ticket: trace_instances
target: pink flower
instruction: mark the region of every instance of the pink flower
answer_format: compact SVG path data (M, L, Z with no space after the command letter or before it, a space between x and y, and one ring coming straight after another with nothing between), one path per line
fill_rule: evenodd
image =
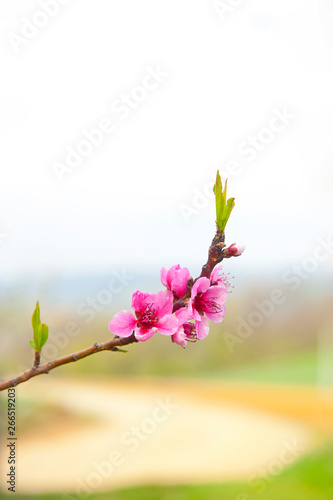
M243 244L232 243L229 247L224 249L223 251L224 257L240 256L244 251L245 249L245 245Z
M201 321L205 313L207 318L217 323L222 321L225 314L225 303L228 292L226 286L214 285L212 287L208 278L203 277L198 279L194 284L191 291L191 297L188 304L188 311L190 316L196 320Z
M219 272L222 272L222 265L214 268L210 276L210 281L211 285L215 285L228 287L229 286L229 282L228 281L227 276Z
M184 348L186 347L187 341L191 342L195 342L206 337L209 332L209 327L207 318L202 318L201 321L195 321L195 323L191 322L191 319L188 312L188 308L182 308L177 310L175 314L179 322L179 327L176 332L172 336L172 342L176 343Z
M168 271L163 267L161 270L161 281L163 285L173 292L176 298L182 297L186 291L187 287L187 283L190 277L190 271L186 268L181 268L180 265L173 265Z
M156 331L164 335L171 335L177 331L179 323L175 315L172 314L173 302L173 295L170 291L166 290L155 294L143 293L137 290L132 297L132 307L135 312L135 316L129 311L121 311L117 313L109 323L109 328L111 332L121 337L128 337L134 332L136 339L140 341L145 341L152 337Z

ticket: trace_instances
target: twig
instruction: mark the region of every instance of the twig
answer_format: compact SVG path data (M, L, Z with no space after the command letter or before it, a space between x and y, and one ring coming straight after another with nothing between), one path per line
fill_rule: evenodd
M33 368L35 369L39 367L40 365L40 352L36 351L35 352L35 356Z
M101 351L109 350L112 351L117 351L118 347L138 342L133 333L131 336L126 338L116 337L100 344L96 343L92 346L72 354L67 355L56 359L52 361L37 367L33 367L21 373L15 377L7 380L0 380L0 391L16 386L21 383L26 381L35 376L48 373L55 368L65 364L71 363Z
M216 234L210 246L209 251L208 259L206 264L202 268L201 274L198 279L202 277L210 277L211 273L216 265L223 260L223 249L225 246L225 233L219 230L217 230Z

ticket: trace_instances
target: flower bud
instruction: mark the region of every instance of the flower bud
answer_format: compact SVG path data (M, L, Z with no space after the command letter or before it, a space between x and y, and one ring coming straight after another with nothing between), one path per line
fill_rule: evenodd
M223 250L223 254L225 258L228 258L234 256L239 256L242 254L245 249L245 245L243 244L233 243L228 247Z

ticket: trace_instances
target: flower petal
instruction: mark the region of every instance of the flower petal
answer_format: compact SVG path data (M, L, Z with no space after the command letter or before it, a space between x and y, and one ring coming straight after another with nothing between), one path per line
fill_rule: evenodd
M203 278L199 278L194 284L191 291L191 299L193 300L198 293L204 293L208 289L210 285L210 281L208 278L202 277Z
M151 338L157 330L158 329L154 327L148 330L147 330L140 328L136 328L135 331L135 336L138 341L145 341Z
M171 267L167 272L167 285L170 290L172 289L172 283L174 279L176 272L181 269L179 264Z
M180 325L181 325L188 321L190 318L190 317L187 306L182 308L178 309L175 313L176 316Z
M160 276L162 284L167 287L168 287L167 280L167 274L168 272L166 268L162 267Z
M173 296L172 292L168 290L164 290L164 291L159 292L153 296L153 300L158 309L158 316L161 318L167 314L171 314L172 313L173 303Z
M124 338L129 337L132 333L135 327L136 323L136 319L130 311L119 311L113 318L109 323L109 328L112 333L119 336Z
M220 305L224 304L226 300L228 295L228 291L226 287L225 286L221 286L213 285L205 292L204 296L205 300L208 299L213 299Z
M158 332L164 335L170 335L174 334L179 326L179 324L178 320L175 315L171 314L168 314L161 318L156 325Z
M196 321L195 324L197 335L198 339L203 339L208 335L209 331L209 323L207 319L203 317L201 321Z
M132 298L132 307L134 311L138 312L145 308L146 304L146 299L152 294L146 293L141 292L138 290L133 293Z
M188 312L189 318L198 320L199 321L200 321L202 317L201 316L197 310L195 309L194 304L192 299L190 299L188 305Z
M187 344L186 335L184 331L183 327L180 327L175 334L172 335L172 342L173 342L179 345L184 348L185 348Z
M213 282L217 282L219 280L220 276L219 272L222 271L222 265L218 266L216 266L211 273L210 277L210 281Z
M171 286L171 290L175 292L178 297L181 297L186 292L187 286L188 281L190 277L190 273L188 269L186 268L180 268L180 266L179 265L177 270L176 268L172 281Z
M225 311L226 309L225 305L221 305L221 311L219 312L211 312L206 310L205 313L208 319L216 323L218 323L222 321L225 315Z

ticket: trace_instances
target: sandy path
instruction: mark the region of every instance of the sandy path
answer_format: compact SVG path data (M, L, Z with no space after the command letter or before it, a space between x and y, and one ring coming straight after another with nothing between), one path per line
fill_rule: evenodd
M71 491L84 492L148 483L169 483L219 481L234 479L248 480L253 475L271 473L271 469L280 470L307 451L314 441L314 433L305 424L287 417L255 409L251 403L250 388L208 382L170 381L149 382L96 379L83 380L41 377L19 387L18 397L41 400L55 404L78 415L92 418L94 422L84 423L78 418L78 425L62 423L60 427L39 435L18 437L18 485L21 492ZM255 399L262 403L265 399L263 395L260 400L257 392ZM250 399L241 398L240 390ZM2 466L5 457L1 456Z

